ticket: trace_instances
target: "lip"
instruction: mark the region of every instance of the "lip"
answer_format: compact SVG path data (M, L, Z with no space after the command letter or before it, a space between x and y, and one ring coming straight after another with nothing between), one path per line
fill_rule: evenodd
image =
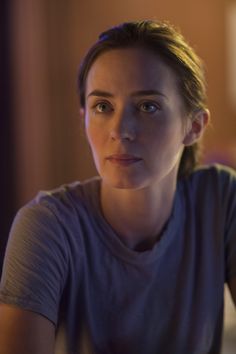
M113 154L109 156L105 159L112 163L121 165L126 166L139 162L142 160L141 158L134 155L126 154Z

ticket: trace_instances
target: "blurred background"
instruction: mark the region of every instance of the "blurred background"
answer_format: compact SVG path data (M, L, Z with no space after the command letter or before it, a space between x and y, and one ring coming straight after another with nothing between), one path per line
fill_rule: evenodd
M79 63L88 48L96 39L98 34L108 27L123 21L148 18L165 19L179 27L186 38L205 62L208 85L209 106L211 113L212 123L204 137L204 154L203 162L220 162L236 168L236 0L200 0L196 1L186 0L122 0L118 1L102 0L1 0L0 9L0 100L1 104L0 129L1 188L0 241L0 268L11 222L18 208L34 197L38 190L53 188L61 184L93 176L95 172L80 120L76 84L76 79ZM236 353L236 313L226 292L226 310L224 354Z

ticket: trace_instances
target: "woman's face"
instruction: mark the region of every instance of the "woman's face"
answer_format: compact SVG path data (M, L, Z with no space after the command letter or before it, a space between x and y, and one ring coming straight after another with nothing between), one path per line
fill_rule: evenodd
M84 116L87 137L92 151L96 167L104 183L116 188L130 188L134 189L147 187L168 177L176 178L179 162L184 146L184 139L186 132L186 120L183 104L177 88L177 80L174 72L157 55L146 49L135 48L127 49L114 49L101 54L92 65L88 74L86 83Z

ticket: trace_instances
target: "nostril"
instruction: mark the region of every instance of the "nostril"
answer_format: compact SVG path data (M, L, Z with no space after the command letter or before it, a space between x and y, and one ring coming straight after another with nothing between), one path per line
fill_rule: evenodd
M114 140L127 140L132 141L134 140L136 136L135 132L130 130L120 131L112 130L110 133L111 139Z
M113 117L110 128L110 135L114 141L114 139L124 140L128 140L132 141L136 138L136 134L137 124L136 120L130 109L127 107L116 113Z

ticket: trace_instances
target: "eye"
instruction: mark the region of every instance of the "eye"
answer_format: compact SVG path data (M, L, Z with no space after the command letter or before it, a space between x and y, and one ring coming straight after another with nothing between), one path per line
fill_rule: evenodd
M144 102L140 104L139 107L140 110L145 113L153 113L160 109L160 108L156 103L150 102Z
M101 102L100 102L95 105L94 105L93 109L94 109L96 113L107 113L113 111L112 105L107 102L103 101Z

